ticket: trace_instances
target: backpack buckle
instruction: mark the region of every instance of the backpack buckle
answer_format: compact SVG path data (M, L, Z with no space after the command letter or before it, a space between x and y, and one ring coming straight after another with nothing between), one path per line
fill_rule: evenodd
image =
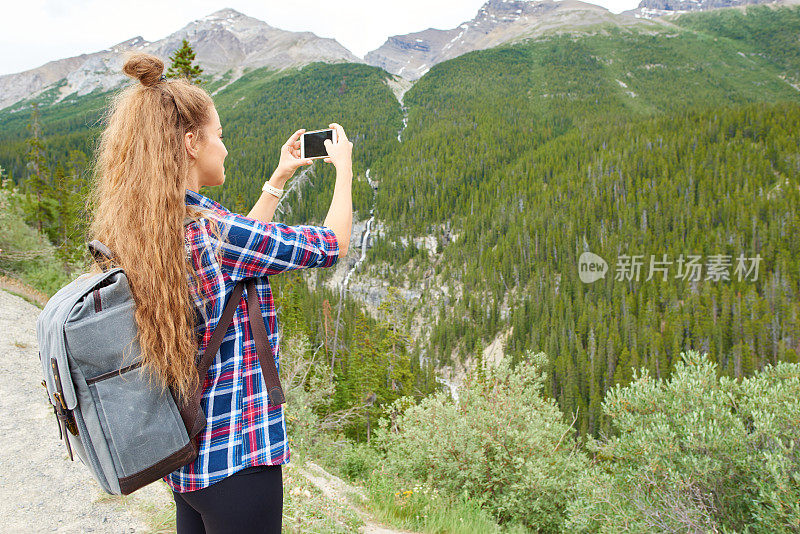
M74 461L73 453L69 439L64 428L77 437L78 429L71 411L67 409L67 405L64 396L57 361L55 358L51 358L51 366L53 370L53 375L56 391L52 394L56 401L54 407L58 421L61 435L65 442L69 454L70 460Z
M57 391L53 393L54 397L59 404L60 411L66 411L67 409L66 403L64 399L61 394Z
M67 414L66 426L70 433L77 437L79 434L78 428L71 410Z
M59 403L60 404L59 409L55 410L55 405L54 409L58 418L64 422L66 427L74 436L78 436L79 434L72 410L67 410L64 398L58 392L54 392L54 396Z

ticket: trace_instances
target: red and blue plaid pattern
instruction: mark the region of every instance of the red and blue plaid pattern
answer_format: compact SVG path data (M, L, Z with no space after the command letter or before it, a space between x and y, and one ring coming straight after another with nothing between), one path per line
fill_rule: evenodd
M266 223L231 212L213 200L191 190L186 190L186 203L210 210L218 221L223 237L219 262L213 252L218 242L211 233L209 219L203 218L185 226L185 244L200 282L200 295L193 294L198 314L198 336L202 335L200 351L205 349L236 283L242 279L255 278L259 301L278 368L280 352L276 311L268 277L287 270L315 267L329 267L335 264L339 255L338 240L329 227L304 225L290 226L279 223ZM204 381L201 403L208 422L200 437L200 451L197 459L163 478L176 493L201 489L250 466L289 463L290 454L282 405L268 407L268 398L248 320L247 305L243 295L226 335Z

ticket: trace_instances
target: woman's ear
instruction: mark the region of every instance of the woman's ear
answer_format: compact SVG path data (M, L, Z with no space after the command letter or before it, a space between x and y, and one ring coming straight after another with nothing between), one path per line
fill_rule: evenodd
M186 132L184 139L184 144L188 154L192 159L195 159L197 155L197 149L193 146L195 136L193 132Z

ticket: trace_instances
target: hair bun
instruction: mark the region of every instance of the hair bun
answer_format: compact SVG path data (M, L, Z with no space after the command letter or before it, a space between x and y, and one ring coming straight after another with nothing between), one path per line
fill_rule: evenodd
M132 78L138 79L142 84L148 87L152 86L159 82L164 69L164 64L162 60L152 54L142 53L133 53L126 58L122 69L125 74Z

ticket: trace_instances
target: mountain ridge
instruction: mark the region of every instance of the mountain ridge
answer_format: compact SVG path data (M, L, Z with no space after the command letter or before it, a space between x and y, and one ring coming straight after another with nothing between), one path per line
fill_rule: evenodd
M192 22L160 40L149 42L138 35L103 50L49 62L34 69L0 76L0 110L57 86L58 92L56 103L73 94L83 96L97 89L107 91L121 86L130 80L121 72L125 53L139 51L151 53L169 64L168 57L180 46L184 38L190 41L205 74L216 79L232 69L231 82L247 71L265 66L276 70L318 62L364 62L334 39L318 37L311 32L294 32L278 29L261 20L250 17L230 8L224 8Z
M136 36L103 50L48 62L33 69L0 76L0 110L52 90L55 104L72 95L82 96L97 90L106 91L115 89L130 81L121 71L124 52L143 51L159 56L167 63L169 55L180 46L184 37L191 42L206 75L215 80L226 77L224 87L240 78L246 71L266 67L278 70L319 61L330 63L341 62L366 63L413 82L423 76L434 65L470 52L543 35L604 24L609 24L623 28L645 23L660 27L662 16L693 11L761 4L775 6L800 4L800 0L779 0L769 3L758 0L642 0L636 9L614 14L600 6L576 0L488 0L472 19L448 30L432 28L407 34L390 36L382 46L359 58L334 39L319 37L311 32L294 32L282 30L230 8L224 8L192 22L162 39L152 42Z
M614 14L601 6L576 0L489 0L480 8L475 17L450 30L427 29L420 32L391 36L381 47L366 54L364 59L368 64L383 68L389 72L413 81L420 78L434 65L472 51L486 49L523 38L534 37L550 31L609 23L622 27L640 23L633 17Z
M544 35L604 24L625 28L644 22L653 24L652 29L671 24L668 19L661 19L665 15L674 15L697 11L706 11L733 7L742 9L755 4L775 6L798 5L800 0L642 0L637 8L616 14L599 5L575 0L488 0L478 11L474 18L446 31L433 28L407 34L390 36L382 46L365 54L365 60L368 64L382 68L395 75L414 81L425 75L432 66L467 53Z
M700 11L705 11L735 7L741 9L757 5L795 5L800 4L800 0L642 0L636 8L631 10L623 11L621 15L628 15L637 18L653 19L667 15L674 15Z

